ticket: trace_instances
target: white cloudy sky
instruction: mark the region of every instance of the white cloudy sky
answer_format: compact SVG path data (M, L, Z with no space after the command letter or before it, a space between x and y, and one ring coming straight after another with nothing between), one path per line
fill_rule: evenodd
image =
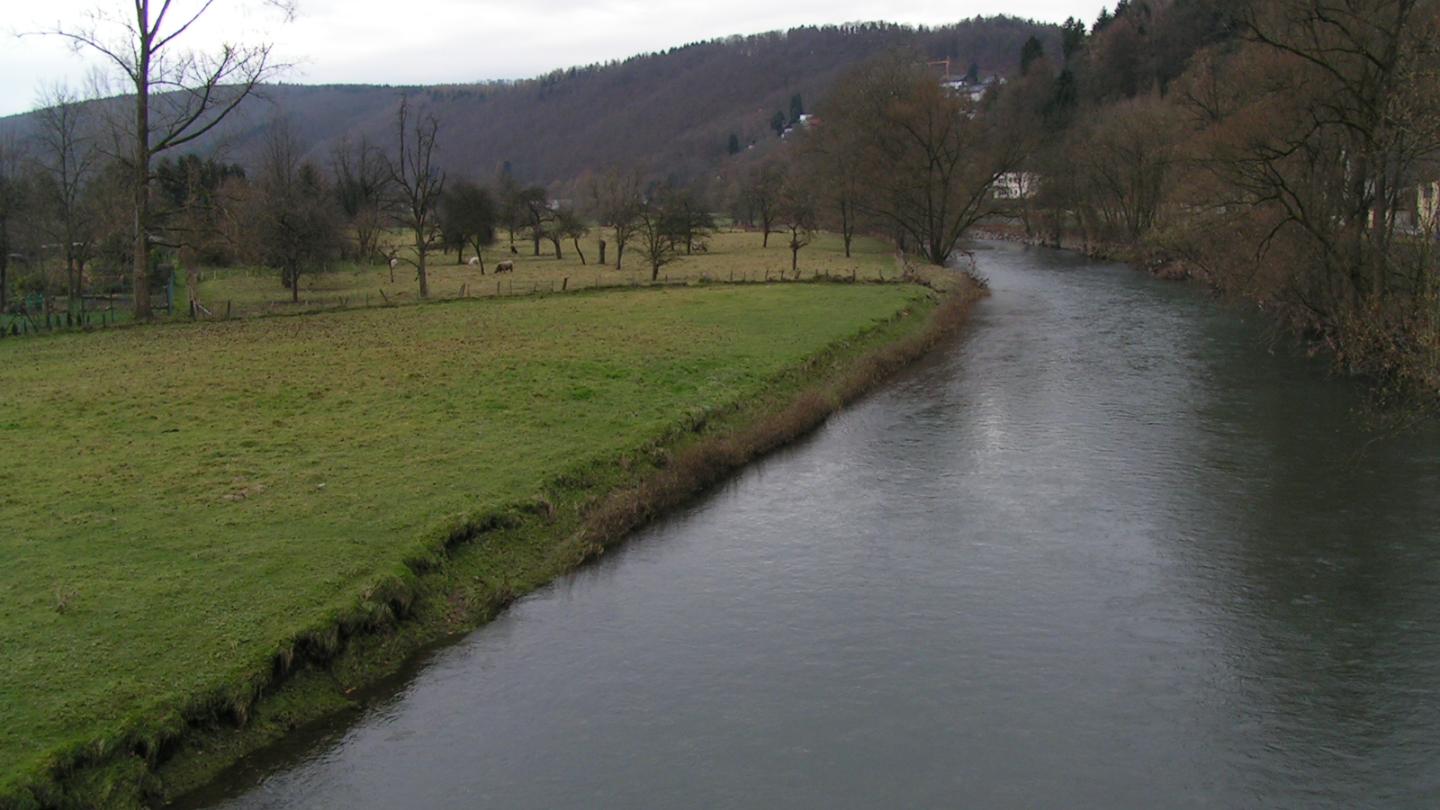
M274 42L278 59L293 66L281 78L294 82L438 83L528 77L556 68L590 63L736 33L752 33L801 25L879 19L910 23L941 24L972 16L1002 13L1056 22L1071 15L1091 20L1104 2L1097 0L910 0L902 4L861 0L510 0L299 0L295 20L285 24L260 0L217 0L202 25L187 33L185 41L197 46L225 41ZM17 34L79 24L97 8L118 14L134 7L130 0L3 0L4 12L0 17L0 116L32 109L40 89L61 80L78 87L99 62L90 55L76 55L58 38ZM173 0L172 17L195 7L204 0Z

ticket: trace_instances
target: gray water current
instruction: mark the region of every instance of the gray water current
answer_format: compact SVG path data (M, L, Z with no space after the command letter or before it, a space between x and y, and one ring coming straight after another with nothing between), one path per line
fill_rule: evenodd
M1357 387L1265 340L1261 316L1211 301L1202 291L1061 252L983 243L975 255L994 292L962 335L794 446L771 456L594 564L520 601L490 625L434 653L357 715L302 734L241 764L190 802L219 808L863 808L1440 807L1440 432L1383 435L1364 429Z

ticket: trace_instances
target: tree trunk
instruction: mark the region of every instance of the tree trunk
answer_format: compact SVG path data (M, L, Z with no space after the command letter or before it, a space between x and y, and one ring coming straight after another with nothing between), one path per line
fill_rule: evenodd
M292 267L289 274L290 278L289 277L292 294L292 303L298 304L298 287L299 273L298 268L294 268Z
M762 248L768 248L768 238L771 232L768 224L763 224L762 229L763 234L762 241Z
M582 251L577 237L572 239L573 244L575 251L579 257L583 267L587 264L586 259Z
M199 275L198 271L193 262L186 262L187 279L186 283L189 308L192 319L197 317L199 310L198 293ZM83 312L83 297L82 300L81 298Z
M552 240L554 248L555 256L556 260L562 260L563 258L561 250L561 241L558 237Z
M136 321L146 321L152 318L148 281L148 271L150 248L148 235L149 221L149 189L148 70L149 64L148 43L141 43L141 63L137 71L136 90L136 140L134 156L133 179L134 186L133 279L134 317ZM146 20L142 20L142 27L148 22L148 0L142 3Z
M536 258L540 256L540 245L541 237L537 234L533 238L533 254Z
M606 249L607 243L603 239L599 241L599 256L598 263L603 267L606 263Z
M426 267L426 251L420 249L417 264L417 273L419 284L419 294L420 298L425 299L429 297L427 270Z
M799 247L792 243L791 247L792 255L792 264L791 268L792 272L797 272L798 268L798 255Z
M623 254L624 248L624 243L622 242L617 243L616 258L616 263L615 268L618 270L622 269Z

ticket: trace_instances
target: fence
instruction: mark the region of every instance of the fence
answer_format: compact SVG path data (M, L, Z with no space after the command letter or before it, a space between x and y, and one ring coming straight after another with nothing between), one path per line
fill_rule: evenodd
M171 320L222 320L421 304L446 300L540 296L604 290L720 284L860 282L853 268L850 273L838 275L819 271L792 273L771 270L674 276L663 274L652 281L648 273L632 273L618 279L614 273L574 274L557 278L524 279L487 277L472 284L464 284L457 293L423 299L387 294L384 290L335 296L308 296L297 302L282 300L257 302L211 301L180 315L167 289L163 308ZM0 339L73 330L103 329L130 322L133 303L131 296L83 296L77 308L58 309L49 298L35 308L23 303L14 313L0 316ZM879 281L902 281L899 272L887 280L882 270Z

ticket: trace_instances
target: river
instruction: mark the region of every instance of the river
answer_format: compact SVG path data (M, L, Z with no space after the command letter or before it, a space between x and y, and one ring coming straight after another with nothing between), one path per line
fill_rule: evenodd
M994 289L964 334L794 446L771 456L591 566L520 601L492 624L429 656L361 711L247 760L188 804L224 808L1130 807L1380 807L1440 806L1440 433L1381 436L1360 427L1358 389L1265 340L1261 317L1214 302L1200 290L1066 253L989 243L977 246L978 267Z

